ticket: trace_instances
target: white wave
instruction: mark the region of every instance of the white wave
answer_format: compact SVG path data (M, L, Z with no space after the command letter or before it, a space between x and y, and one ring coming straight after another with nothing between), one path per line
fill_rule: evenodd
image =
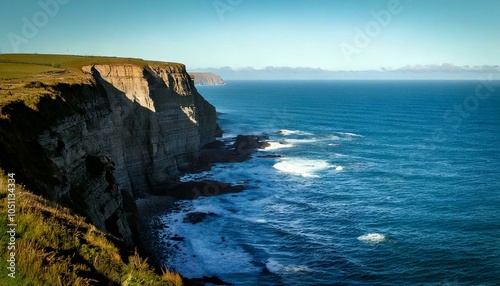
M267 142L271 145L267 147L265 147L264 151L275 150L285 148L289 148L294 147L294 145L289 143L283 142L269 141Z
M350 132L333 132L336 134L347 137L363 137L363 135L358 134Z
M291 135L313 135L312 133L299 130L292 130L282 129L277 132L278 134L286 136Z
M296 158L289 158L275 164L273 167L283 172L301 176L315 178L320 177L314 173L332 167L327 161L323 160L312 160Z
M273 259L268 259L268 260L266 263L266 267L269 271L273 273L277 273L281 272L281 271L284 267L284 265L280 264L280 263Z
M346 136L357 137L363 137L363 136L358 134L347 132L338 132L338 134L341 134Z
M334 169L336 169L336 171L342 171L343 169L343 167L342 166L338 166Z
M191 277L200 277L206 275L237 273L253 272L259 269L251 263L255 259L241 247L229 241L224 242L222 239L207 241L207 236L195 239L187 239L186 241L192 250L189 252L192 257L187 259L185 266L194 270L189 272ZM196 256L194 259L192 258L193 252ZM186 272L180 271L184 274Z
M298 143L296 144L305 143L315 143L319 141L319 140L315 138L310 138L312 139L286 139L285 142L290 143Z
M256 222L258 223L262 223L263 224L267 223L267 220L263 219L257 219Z
M226 210L219 204L214 203L212 204L208 204L205 202L201 200L196 200L192 202L191 211L195 212L212 213L219 215L217 216L222 216L226 214L227 214L227 210Z
M384 234L376 233L367 233L369 234L362 235L357 238L358 240L369 243L378 243L382 242L386 240L386 236Z
M347 140L349 141L353 139L353 137L365 137L363 136L358 134L346 132L332 132L335 134L328 136L329 141L330 140L338 141L341 140Z
M223 212L219 207L199 206L194 209L189 208L190 203L183 206L188 208L181 212L174 212L161 217L162 224L169 227L162 229L158 237L164 240L164 244L170 244L167 248L169 253L174 254L164 258L162 263L169 265L187 277L190 278L223 274L255 272L261 270L253 264L254 257L239 245L230 239L223 237L223 232L218 221L205 220L203 223L194 225L182 222L185 214L190 211L217 211L217 215ZM183 240L178 242L170 239L176 236Z
M286 266L271 258L266 262L266 268L271 272L277 274L285 272L290 273L305 272L309 272L310 270L308 267L304 266Z
M209 171L205 171L205 172L198 173L186 174L180 177L180 181L183 182L187 182L197 180L201 180L210 178L212 175Z
M308 272L311 270L308 267L304 266L295 266L291 267L286 267L282 270L285 272L293 273L300 272Z

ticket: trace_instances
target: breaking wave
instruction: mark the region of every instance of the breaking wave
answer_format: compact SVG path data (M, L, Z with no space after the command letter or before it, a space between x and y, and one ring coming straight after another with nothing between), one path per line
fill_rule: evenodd
M287 173L304 177L315 178L320 177L317 173L321 171L332 167L327 161L323 160L313 160L297 158L288 158L272 166L279 171Z

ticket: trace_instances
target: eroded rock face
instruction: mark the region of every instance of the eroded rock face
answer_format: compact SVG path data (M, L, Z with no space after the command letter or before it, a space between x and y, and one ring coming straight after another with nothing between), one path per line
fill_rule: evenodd
M45 194L87 216L95 226L123 238L126 243L132 243L129 216L135 209L134 199L154 190L167 187L178 174L180 169L184 169L197 159L200 147L213 141L218 130L215 108L203 99L196 90L183 65L177 64L151 65L144 67L125 64L121 65L97 65L84 67L83 71L88 75L90 81L79 84L59 84L53 87L56 94L51 99L47 98L37 112L29 111L39 124L30 137L18 128L23 124L23 118L13 119L9 122L2 122L1 126L18 133L31 143L17 147L6 141L1 147L10 154L23 151L34 160L10 164L14 168L28 172L32 169L36 174L31 175L31 183ZM57 120L48 120L54 113L58 113ZM12 114L22 112L13 110Z
M179 169L186 168L197 155L200 147L213 140L216 130L215 109L198 94L191 83L185 70L179 70L171 67L151 66L144 68L133 66L126 66L114 67L97 65L90 69L98 84L104 87L109 103L111 125L113 129L108 140L112 146L108 147L113 157L118 159L116 176L120 187L127 190L134 190L139 196L142 190L154 189L168 184L170 180L178 174Z

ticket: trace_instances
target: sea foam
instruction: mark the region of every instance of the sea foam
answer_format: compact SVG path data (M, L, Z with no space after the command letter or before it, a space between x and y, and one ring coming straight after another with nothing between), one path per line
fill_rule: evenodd
M259 268L254 265L252 255L232 240L224 237L225 233L223 227L219 223L220 217L228 214L219 206L206 205L200 202L200 206L193 208L193 202L182 204L182 206L186 210L179 212L173 212L161 217L162 223L169 227L162 230L160 236L164 240L164 244L177 245L168 247L168 250L172 255L167 258L164 263L171 265L188 278L235 273L246 273L259 271ZM195 225L183 222L183 219L188 211L217 211L218 219L211 220L207 219L200 223ZM175 235L180 235L177 237L182 237L182 241L176 242L169 239Z
M386 236L384 234L376 233L367 233L369 234L362 235L357 238L359 240L368 243L372 243L374 244L382 242L386 240Z
M266 267L270 272L278 274L281 273L290 273L305 272L309 272L310 270L308 267L304 266L286 266L271 258L266 262Z
M294 145L286 142L283 142L269 141L270 146L266 147L265 148L263 151L275 150L285 148L289 148L294 147Z
M353 137L363 137L363 136L358 134L347 132L338 132L338 134L340 134Z
M309 139L286 139L285 142L288 143L299 143L297 144L304 143L315 143L319 141L319 140L315 138L311 138Z
M276 164L273 167L283 172L301 176L306 177L315 178L320 177L316 173L320 171L332 167L327 161L323 160L314 160L295 158L288 158Z
M278 134L286 136L291 135L313 135L312 133L304 131L298 130L292 130L282 129L277 132Z

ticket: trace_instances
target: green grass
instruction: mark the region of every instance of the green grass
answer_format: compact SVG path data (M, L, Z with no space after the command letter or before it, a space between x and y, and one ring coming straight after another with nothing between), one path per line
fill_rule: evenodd
M65 71L62 69L56 68L46 65L30 64L10 63L6 63L0 62L0 78L9 78L13 79L18 78L23 78L30 77L46 73Z
M16 280L6 276L8 251L7 220L7 178L0 168L0 263L0 285L100 285L111 281L123 285L182 285L182 277L177 273L163 269L163 273L156 273L148 262L136 253L125 254L117 239L105 234L86 222L85 218L73 215L70 211L33 194L18 184L16 208L18 221L16 245L17 271ZM54 87L58 84L89 84L92 80L90 76L82 72L82 66L97 64L133 64L141 67L152 65L180 66L180 64L149 61L127 58L71 56L64 55L14 54L1 54L0 59L0 110L14 102L20 102L36 111L41 98L45 96L54 98L59 96ZM0 120L10 119L6 115L0 112ZM61 113L57 110L53 113Z
M82 67L97 64L108 64L113 65L130 64L142 67L149 65L181 66L181 64L155 61L150 61L134 58L102 57L94 56L56 55L41 54L0 54L0 109L9 103L19 101L24 102L26 106L36 110L39 99L43 96L53 96L54 94L52 87L61 83L70 84L79 84L88 83L92 80L90 76L82 72ZM46 86L29 85L33 82L40 82ZM4 118L0 111L0 118Z
M155 61L147 61L142 59L132 58L105 57L91 56L58 55L37 54L2 54L0 57L0 63L5 64L0 66L0 78L8 79L12 78L9 71L12 69L16 70L20 73L26 72L26 76L38 75L44 73L43 68L58 68L72 72L81 72L81 67L89 65L100 64L133 64L141 67L150 64L179 65L181 64ZM38 65L39 72L32 72L29 70ZM25 69L24 70L20 64L26 64Z
M16 279L7 276L7 259L10 252L7 248L9 239L7 235L7 178L0 168L0 230L1 234L0 239L0 285L25 286L30 285L99 285L113 282L122 285L182 285L182 277L177 273L164 269L162 274L157 274L149 263L137 254L124 255L119 246L117 239L105 234L86 222L84 218L71 214L69 210L56 205L28 191L21 185L16 185L16 220L18 225L16 231Z

